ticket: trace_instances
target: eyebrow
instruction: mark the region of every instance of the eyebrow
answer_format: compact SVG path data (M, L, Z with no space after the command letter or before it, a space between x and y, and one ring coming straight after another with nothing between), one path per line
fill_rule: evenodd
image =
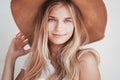
M64 19L71 20L73 19L71 17L68 17ZM56 18L57 17L51 16L48 17L52 18Z
M48 16L48 17L52 18L56 18L53 16Z

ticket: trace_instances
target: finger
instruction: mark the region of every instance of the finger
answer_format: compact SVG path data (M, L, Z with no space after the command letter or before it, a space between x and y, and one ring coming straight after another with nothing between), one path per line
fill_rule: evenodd
M20 38L21 32L19 32L16 36L16 41L19 42L21 41L21 36Z
M24 35L22 35L21 39L24 40L26 40L28 38Z
M23 41L27 39L27 37L21 32L20 32L16 35L17 41Z
M18 38L22 38L20 39L27 37L23 34L25 33L19 32L16 36Z
M20 34L16 36L16 41L19 43L23 42L23 41L20 36Z
M27 39L23 41L23 46L21 47L25 47L28 43L28 39Z
M18 38L20 36L21 32L18 32L16 36Z

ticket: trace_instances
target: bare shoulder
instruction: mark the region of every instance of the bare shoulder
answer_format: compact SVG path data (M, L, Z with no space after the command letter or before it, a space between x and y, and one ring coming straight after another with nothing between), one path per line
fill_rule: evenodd
M84 49L80 51L79 50L78 57L79 61L83 61L89 63L93 63L93 62L97 64L99 64L100 59L99 56L98 52L95 50L91 48L87 48L89 49Z
M78 57L79 61L80 76L80 80L100 80L100 74L98 66L98 60L99 62L98 57L96 54L96 51L93 49L85 49L87 50L83 50L83 52L80 52Z

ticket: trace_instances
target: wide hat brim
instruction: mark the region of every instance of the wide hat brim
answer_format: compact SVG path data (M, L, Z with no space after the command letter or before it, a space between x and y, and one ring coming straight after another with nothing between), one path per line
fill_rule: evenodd
M107 21L107 15L106 8L102 0L73 0L73 1L77 6L80 10L83 18L83 21L88 32L90 41L88 42L90 43L100 40L104 37L105 30ZM29 39L30 44L32 44L33 37L34 33L34 28L35 24L39 11L40 6L46 1L44 0L12 0L11 3L11 9L13 17L18 27Z

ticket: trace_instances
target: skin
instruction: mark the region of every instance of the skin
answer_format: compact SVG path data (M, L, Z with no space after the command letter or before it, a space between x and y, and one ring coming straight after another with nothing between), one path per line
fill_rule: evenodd
M25 50L24 51L24 46L28 44L28 40L26 36L21 32L20 32L16 35L17 36L13 38L8 51L7 54L5 62L5 64L2 76L2 80L13 80L14 76L14 68L16 59L21 56L26 55L30 50L31 49Z
M52 64L55 68L54 58L55 60L57 53L59 48L60 49L63 45L63 44L69 40L73 33L74 29L74 27L72 23L72 19L69 11L66 7L60 7L56 9L55 9L50 13L47 26L48 27L49 37L48 37L50 45L49 46L50 50L52 54L51 57ZM12 41L7 54L4 68L2 78L2 80L13 80L14 76L13 77L14 73L14 70L15 62L17 58L26 54L29 53L30 50L24 50L24 46L28 44L28 41L26 36L21 32L20 31ZM84 54L79 58L80 62L80 80L100 80L100 75L97 62L95 58L92 53L88 52L87 54ZM21 80L24 75L24 70L21 70L21 71L17 77L16 80ZM64 14L58 14L61 13L64 12Z
M48 32L49 46L50 50L52 54L51 56L54 57L54 60L56 56L58 51L63 45L65 43L70 39L72 35L74 30L74 26L72 20L72 18L68 9L64 6L56 8L50 13L48 20L48 25L47 23L48 30L49 34ZM64 14L58 14L62 12L63 12L64 10Z

